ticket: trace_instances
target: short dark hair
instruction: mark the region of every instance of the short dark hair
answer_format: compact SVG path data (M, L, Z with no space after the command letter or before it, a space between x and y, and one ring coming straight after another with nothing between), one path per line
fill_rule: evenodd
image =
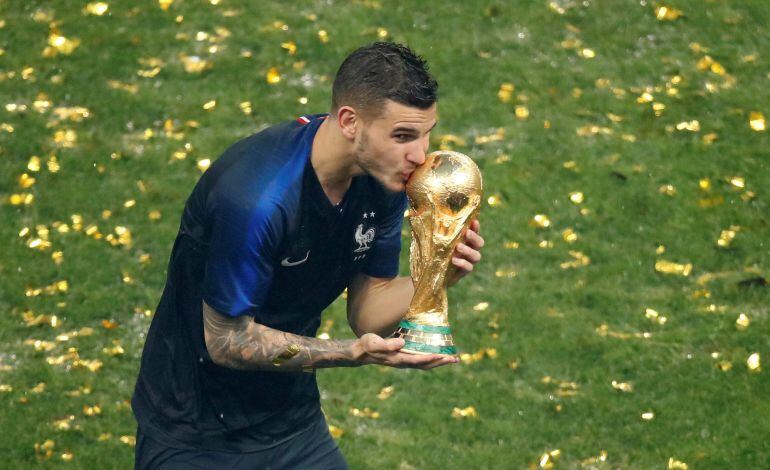
M406 46L388 42L376 42L369 45L361 47L350 54L342 63L335 77L332 93L332 113L335 114L343 104L353 106L366 117L373 118L379 116L387 99L398 103L422 109L429 109L437 100L438 83L429 73L426 61Z

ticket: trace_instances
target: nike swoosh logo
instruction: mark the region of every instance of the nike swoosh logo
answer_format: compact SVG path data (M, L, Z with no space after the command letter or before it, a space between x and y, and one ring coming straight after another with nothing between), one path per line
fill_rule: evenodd
M299 265L305 262L309 257L309 253L310 251L308 250L304 259L297 261L290 261L290 257L287 257L282 260L281 261L281 265L285 267L290 267Z

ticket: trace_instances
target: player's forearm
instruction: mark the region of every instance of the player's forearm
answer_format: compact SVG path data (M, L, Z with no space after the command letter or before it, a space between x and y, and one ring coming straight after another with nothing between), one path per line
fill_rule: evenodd
M347 367L361 365L360 360L363 354L357 340L324 340L283 332L257 323L249 316L233 318L219 314L204 302L203 307L204 332L207 349L213 361L220 366L243 370L264 370L311 371L316 368L333 367Z
M385 338L393 333L405 313L414 294L414 287L410 277L397 277L386 281L379 279L362 277L353 281L364 284L356 286L358 294L354 300L349 299L348 310L348 319L352 329L359 336L368 333L375 333Z

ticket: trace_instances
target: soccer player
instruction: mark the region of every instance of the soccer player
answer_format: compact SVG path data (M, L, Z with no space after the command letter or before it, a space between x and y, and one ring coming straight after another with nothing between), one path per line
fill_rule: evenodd
M346 58L335 77L330 115L308 115L264 130L233 145L203 174L185 205L181 225L171 255L165 288L148 333L132 404L138 424L135 468L274 469L348 468L330 433L321 410L315 369L377 364L395 367L428 369L457 362L456 356L401 353L402 339L388 338L407 309L414 291L410 277L397 277L403 216L407 203L404 191L409 176L425 159L431 130L436 126L437 84L428 71L425 61L403 45L378 42L356 50ZM322 310L348 288L347 318L358 338L354 340L325 340L315 338ZM457 273L451 284L474 269L484 243L475 220L452 258Z

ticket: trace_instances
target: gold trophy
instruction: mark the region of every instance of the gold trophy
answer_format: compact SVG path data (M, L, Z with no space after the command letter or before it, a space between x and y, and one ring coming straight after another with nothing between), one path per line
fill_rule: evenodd
M409 216L412 232L412 240L410 250L410 269L415 288L415 293L408 310L393 336L403 338L406 342L401 351L418 354L457 354L448 320L447 283L457 268L450 262L457 244L464 239L464 234L478 213L482 195L482 181L480 171L472 159L461 153L450 151L436 151L427 156L425 163L416 169L407 183L406 191L410 206Z

